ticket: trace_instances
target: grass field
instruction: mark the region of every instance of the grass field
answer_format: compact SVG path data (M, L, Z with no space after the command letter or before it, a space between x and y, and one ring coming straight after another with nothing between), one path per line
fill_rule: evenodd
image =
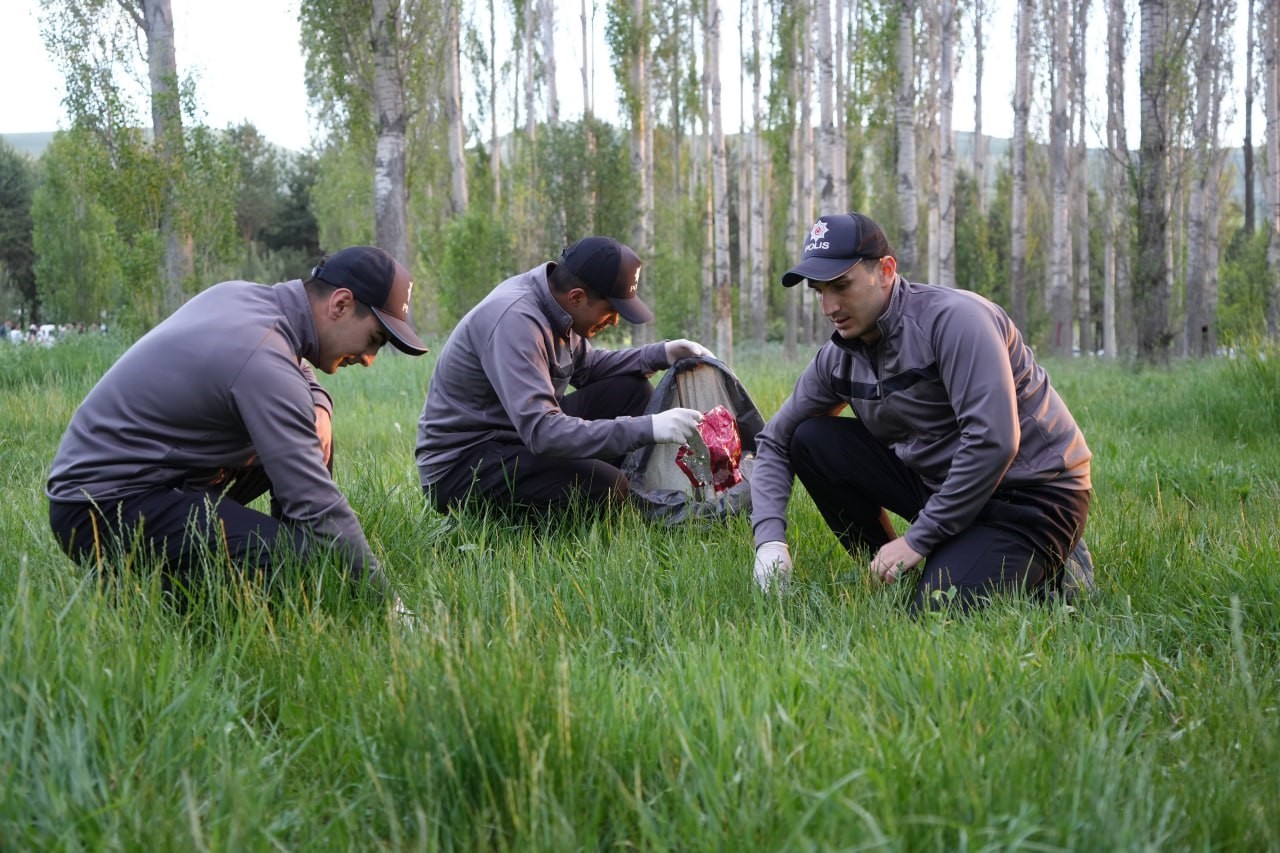
M102 591L53 546L42 488L48 464L74 407L123 347L117 340L90 339L45 350L0 346L0 471L8 497L0 512L0 849L828 849L1280 849L1280 360L1257 357L1180 365L1166 372L1090 362L1048 365L1094 449L1095 507L1088 532L1101 589L1072 609L1005 600L968 619L905 616L902 587L878 588L843 553L803 493L791 504L791 540L798 571L786 598L764 598L753 586L748 521L653 528L631 512L605 521L566 520L543 532L468 513L444 518L423 507L412 458L415 426L432 362L393 356L326 381L336 398L337 476L406 601L424 616L417 633L402 633L382 611L333 592L332 573L319 569L274 603L227 583L211 587L208 605L184 616L164 606L142 567L114 594ZM767 416L782 402L801 366L773 351L740 356L737 371Z

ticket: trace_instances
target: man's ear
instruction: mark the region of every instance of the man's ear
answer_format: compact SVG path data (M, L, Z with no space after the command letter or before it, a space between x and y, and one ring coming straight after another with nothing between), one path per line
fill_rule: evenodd
M576 287L568 291L567 295L569 303L577 307L589 301L589 297L584 288Z
M354 309L355 300L351 291L345 288L336 288L330 295L327 304L327 316L333 320L340 319L349 311Z

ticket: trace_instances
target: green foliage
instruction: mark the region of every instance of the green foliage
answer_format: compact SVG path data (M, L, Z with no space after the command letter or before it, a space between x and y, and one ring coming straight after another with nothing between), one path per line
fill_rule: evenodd
M1273 280L1274 273L1269 270L1267 259L1267 231L1260 229L1250 236L1239 228L1224 252L1219 275L1218 334L1219 345L1227 347L1240 347L1265 338L1268 292L1268 282Z
M1083 361L1048 365L1094 450L1095 501L1088 536L1099 566L1099 593L1069 609L1008 599L969 619L907 617L901 588L875 586L837 544L802 489L788 510L797 574L785 598L763 598L750 582L751 536L747 519L661 528L628 511L604 520L573 514L537 530L472 510L441 517L423 505L412 460L413 431L432 360L383 355L374 368L324 378L337 402L338 480L421 621L414 632L334 590L332 574L317 564L274 599L212 575L200 609L181 615L163 605L144 564L106 591L68 564L50 540L39 488L18 489L0 511L10 570L0 574L0 778L0 836L13 848L420 849L970 849L1274 849L1280 845L1277 709L1280 697L1279 465L1274 438L1280 358L1268 356L1190 363L1162 371ZM0 476L13 483L39 483L70 413L125 342L86 337L72 347L0 349L0 385L17 404L0 408ZM801 368L772 347L742 360L737 370L765 414L775 412Z
M539 205L545 215L549 251L558 249L589 233L607 234L625 241L629 237L637 214L638 178L631 167L629 143L621 132L602 122L591 120L589 124L582 122L567 122L541 129L544 140L536 149Z
M32 211L37 259L35 274L46 317L52 322L103 322L138 326L159 315L162 285L158 260L163 250L156 227L162 188L139 134L121 133L111 150L101 144L99 135L80 129L57 133L42 159L43 176L34 198Z
M491 217L474 209L451 222L446 231L442 255L438 270L438 300L445 314L444 321L452 326L499 283L520 271L515 268L510 231Z
M311 192L311 203L319 228L320 245L326 251L333 251L344 246L372 244L374 227L372 167L371 150L365 150L356 145L332 146L325 147L318 155L317 176Z
M39 320L39 302L35 284L34 267L35 257L31 209L36 178L34 164L30 159L20 154L5 141L0 140L0 310L6 318L30 322Z

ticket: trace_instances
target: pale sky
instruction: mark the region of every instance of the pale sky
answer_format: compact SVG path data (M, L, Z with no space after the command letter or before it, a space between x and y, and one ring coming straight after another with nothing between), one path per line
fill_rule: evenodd
M205 124L219 128L249 120L270 140L289 149L307 148L311 138L304 84L304 59L300 50L296 0L173 0L176 56L181 74L196 74L198 99L205 112ZM0 133L52 131L66 127L61 74L43 47L38 22L39 0L3 0L0 4L0 33L4 33L0 61Z
M206 125L219 128L249 120L272 142L298 151L309 146L314 132L307 110L296 0L172 0L179 71L194 75ZM0 0L0 26L4 47L0 52L0 134L48 131L66 127L60 74L43 47L38 22L39 0ZM1012 61L1014 0L998 0L986 31L983 132L994 137L1012 134ZM557 33L557 86L563 119L582 114L580 0L556 0L559 18ZM738 131L741 100L737 2L722 0L722 105L726 133ZM613 77L603 39L605 17L603 0L594 0L596 41L593 51L593 96L596 114L616 122L617 107ZM973 130L973 58L968 52L960 57L955 89L953 128L958 131ZM1105 82L1096 70L1104 68L1105 23L1096 11L1090 22L1090 93L1101 93ZM1236 110L1242 109L1243 97L1238 95L1244 62L1244 25L1236 22ZM1137 139L1136 67L1132 68L1129 101L1130 141ZM1238 117L1224 135L1224 143L1239 145L1242 120ZM1095 94L1096 125L1102 122L1100 94ZM474 87L463 94L474 104Z

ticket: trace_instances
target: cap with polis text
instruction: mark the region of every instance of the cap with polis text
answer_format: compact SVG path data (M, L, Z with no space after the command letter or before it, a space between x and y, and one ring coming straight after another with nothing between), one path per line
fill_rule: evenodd
M355 299L371 309L387 333L393 346L407 354L417 356L428 352L427 348L409 324L409 306L413 285L408 270L383 249L370 246L354 246L340 250L322 260L312 271L312 277L332 285L350 290Z
M893 255L893 251L879 224L861 213L848 213L820 217L812 226L805 238L802 260L782 276L782 285L789 287L807 279L815 281L830 281L840 276L858 262L865 259L876 259Z
M592 236L581 239L564 250L559 263L597 296L607 299L620 316L632 324L644 324L654 320L653 312L636 296L641 261L632 249L610 237Z

